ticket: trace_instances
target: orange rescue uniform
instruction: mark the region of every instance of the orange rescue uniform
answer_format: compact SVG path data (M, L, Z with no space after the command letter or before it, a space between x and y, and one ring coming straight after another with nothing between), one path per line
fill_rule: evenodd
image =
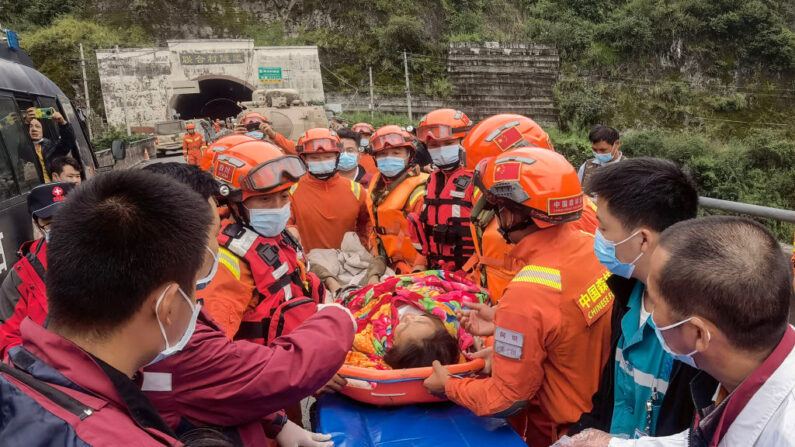
M423 206L423 200L428 174L419 172L418 168L414 167L387 185L380 173L371 180L367 197L367 206L373 226L371 245L377 255L385 257L389 266L399 274L410 273L418 253L411 240L405 216L412 212L420 214Z
M274 137L271 139L275 145L282 149L286 154L297 155L296 146L295 142L288 139L277 132L274 132Z
M516 245L508 244L500 233L498 220L493 213L482 209L486 198L481 198L473 210L473 219L489 219L483 230L474 222L469 225L475 244L475 254L465 266L464 270L471 273L470 277L476 282L490 291L492 304L496 304L501 298L505 289L512 279L524 265L515 252ZM595 233L598 222L596 216L596 205L588 197L584 197L584 204L582 214L580 219L572 223L575 227L591 234Z
M374 176L379 173L376 163L374 159L370 154L364 153L360 153L358 163L364 168L365 172Z
M192 135L188 133L184 136L182 145L183 147L183 155L189 164L200 165L202 157L202 148L205 144L202 135L195 131Z
M336 174L328 180L320 180L308 173L290 188L291 202L291 216L287 226L296 226L300 234L302 246L307 253L315 248L328 249L340 249L345 232L355 231L365 247L369 247L372 228L367 208L366 192L360 184Z
M238 331L245 312L255 308L258 303L255 284L252 272L247 263L243 261L224 247L219 247L218 256L219 263L216 274L206 288L196 292L197 297L204 300L203 306L212 317L225 331L226 336L231 339Z
M611 315L614 298L605 281L610 274L599 263L593 252L593 235L580 230L574 223L566 223L533 233L521 240L510 253L525 265L509 284L496 308L492 376L488 378L452 378L447 381L445 392L450 399L480 415L512 416L511 423L530 446L546 446L554 443L581 414L592 409L591 397L597 390L602 370L610 351Z

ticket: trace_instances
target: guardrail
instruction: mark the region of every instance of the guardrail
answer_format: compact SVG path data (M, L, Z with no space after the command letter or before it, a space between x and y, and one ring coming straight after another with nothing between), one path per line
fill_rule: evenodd
M702 208L720 210L738 214L741 214L771 219L795 224L795 211L743 203L724 200L705 197L699 197L699 203Z
M121 145L113 149L102 150L95 153L98 163L98 168L99 172L117 169L126 169L131 168L147 160L156 156L156 153L153 136Z

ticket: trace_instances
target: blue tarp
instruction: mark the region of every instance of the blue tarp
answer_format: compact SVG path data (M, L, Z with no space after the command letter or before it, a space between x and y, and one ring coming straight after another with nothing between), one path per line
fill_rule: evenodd
M526 447L524 442L503 419L477 417L468 410L450 403L428 404L399 407L375 407L354 401L341 395L325 395L317 401L312 424L317 432L332 434L335 447L425 447L465 446Z

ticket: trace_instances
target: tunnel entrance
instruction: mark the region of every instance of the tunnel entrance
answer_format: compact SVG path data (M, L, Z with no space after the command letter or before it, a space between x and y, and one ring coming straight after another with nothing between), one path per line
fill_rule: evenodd
M214 78L198 79L200 93L191 94L182 94L175 96L172 100L172 107L182 120L186 120L202 118L223 119L236 116L242 109L236 105L238 101L252 101L252 88L240 82L231 79L214 77Z

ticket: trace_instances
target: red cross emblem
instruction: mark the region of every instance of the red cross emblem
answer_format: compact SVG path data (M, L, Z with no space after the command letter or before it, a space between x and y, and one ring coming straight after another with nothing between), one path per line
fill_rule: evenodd
M58 197L63 195L63 189L59 187L55 187L52 192L54 196Z

